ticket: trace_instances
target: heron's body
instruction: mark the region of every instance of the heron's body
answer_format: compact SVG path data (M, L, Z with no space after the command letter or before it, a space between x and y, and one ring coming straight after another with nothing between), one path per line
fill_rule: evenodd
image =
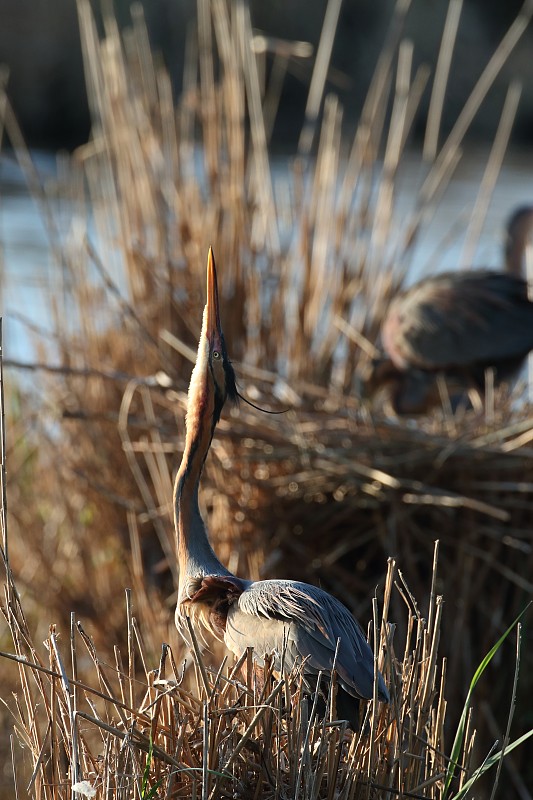
M372 654L360 626L344 605L322 589L299 581L279 580L246 581L230 575L208 575L202 578L196 591L183 605L195 615L192 605L203 606L195 611L203 617L203 624L216 636L222 639L233 654L240 655L248 646L253 645L256 660L263 663L265 656L273 656L274 669L281 670L281 660L288 672L305 659L304 675L317 678L319 672L331 673L335 656L339 686L355 698L371 699L373 691L374 670ZM380 700L389 699L382 676L378 674L378 688Z
M236 397L234 374L226 353L219 317L215 267L211 251L208 261L208 296L196 363L189 388L185 448L175 487L175 519L180 577L176 622L179 630L183 630L186 616L224 641L231 651L240 656L246 647L253 647L256 660L261 663L267 655L273 657L275 669L289 671L298 664L304 664L303 670L311 685L321 671L329 678L335 664L340 694L338 705L354 725L356 698L372 699L375 673L373 654L359 625L344 605L323 590L302 582L287 580L248 581L233 575L220 563L210 545L198 505L199 480L215 427L227 396ZM382 676L377 674L378 699L388 702L389 696Z
M478 270L450 272L426 278L393 299L381 326L381 338L386 357L375 361L367 381L371 390L381 384L393 384L393 405L398 413L415 413L431 404L438 396L435 387L435 376L440 373L461 389L474 388L483 393L487 368L492 370L496 384L513 379L533 345L533 304L528 297L528 286L521 274L524 252L533 222L533 208L523 208L513 214L508 225L506 252L506 271Z
M533 304L528 298L526 281L519 277L487 270L440 274L424 280L393 300L382 327L382 342L394 366L402 372L412 368L434 372L443 371L466 372L481 389L487 368L494 367L499 379L505 379L533 347Z

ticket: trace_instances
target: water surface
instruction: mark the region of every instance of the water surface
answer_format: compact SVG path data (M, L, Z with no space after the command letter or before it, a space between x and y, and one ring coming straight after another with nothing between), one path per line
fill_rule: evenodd
M0 310L4 319L4 350L6 358L27 361L35 358L32 341L33 336L20 318L24 317L43 332L42 340L45 352L53 363L53 346L44 334L51 329L50 300L58 289L57 279L58 273L40 207L30 195L20 171L12 160L4 156L0 164L0 256L3 272ZM487 157L487 151L473 151L464 157L444 195L439 200L435 214L423 227L422 233L410 258L409 282L423 275L460 266L464 255L465 234L477 196ZM533 203L533 152L515 150L507 154L494 191L472 264L476 266L499 268L502 264L502 250L505 222L512 210L520 205ZM397 223L408 218L416 203L416 192L424 176L424 167L418 152L405 155L397 184ZM52 179L54 174L54 160L52 156L36 154L36 162L44 181ZM274 179L284 180L289 162L276 160L274 170Z

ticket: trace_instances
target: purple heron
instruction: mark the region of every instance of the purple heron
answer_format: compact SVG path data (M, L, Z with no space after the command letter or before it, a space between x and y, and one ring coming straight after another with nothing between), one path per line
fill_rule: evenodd
M365 379L365 394L372 395L380 386L389 385L393 409L398 413L418 413L439 402L436 375L444 375L452 389L463 393L470 387L484 393L486 371L492 368L495 385L514 380L533 343L533 304L528 297L527 281L522 277L524 255L533 223L533 207L521 207L513 213L508 222L505 249L505 271L501 272L486 269L448 272L425 278L393 299L381 326L381 340L386 357L375 359Z
M207 297L196 362L192 374L188 393L185 446L174 489L174 508L179 568L179 585L175 624L187 639L186 617L223 641L232 652L239 655L249 646L253 647L255 660L261 665L266 656L272 656L275 669L289 671L297 664L304 663L303 672L308 683L320 673L328 680L335 663L338 684L337 713L355 726L358 699L371 699L373 695L374 673L373 653L360 626L345 606L331 595L317 587L293 580L248 580L235 576L222 565L211 547L198 504L199 482L214 432L226 399L236 400L238 396L233 368L229 360L220 321L215 261L210 248L207 266ZM389 702L389 694L382 675L377 673L377 695L381 701Z

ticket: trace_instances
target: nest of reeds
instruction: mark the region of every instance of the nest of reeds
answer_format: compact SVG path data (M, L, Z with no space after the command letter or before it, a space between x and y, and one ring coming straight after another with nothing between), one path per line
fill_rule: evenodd
M5 128L46 214L55 263L53 309L56 324L52 340L36 337L35 394L10 420L10 562L28 614L44 637L52 620L68 630L71 611L87 622L97 646L125 645L122 587L132 585L137 600L146 666L157 662L161 641L176 641L172 617L176 581L171 510L172 480L182 448L184 403L204 301L204 269L208 244L213 244L219 268L223 328L243 394L270 410L291 409L271 417L242 405L221 419L203 479L203 502L215 551L232 570L249 577L288 576L319 584L341 598L362 621L371 618L374 586L384 586L388 556L398 558L415 598L428 598L435 539L441 540L437 591L447 600L439 644L447 662L448 718L457 719L476 665L532 595L531 503L533 426L529 406L497 395L483 412L452 416L442 407L418 421L390 419L365 407L357 393L357 374L377 343L381 313L405 279L417 239L460 161L461 141L494 76L532 13L524 10L496 51L494 65L480 81L449 137L439 146L439 91L433 90L425 149L425 174L408 218L397 206L395 182L429 73L424 65L411 75L412 47L400 38L407 5L399 2L353 143L343 152L341 107L333 95L326 96L318 117L326 75L317 68L306 120L296 158L279 171L268 150L277 99L266 63L257 54L246 4L200 3L197 44L187 54L184 87L176 109L167 73L153 62L139 9L134 9L132 29L123 34L109 17L99 38L87 2L80 0L79 9L93 127L92 141L76 153L56 185L41 187L33 171L7 100ZM479 698L484 753L502 727L516 659L503 649ZM511 86L467 237L470 247L488 206L518 97ZM247 698L235 735L227 718L211 703L202 736L243 736L253 717ZM401 627L409 653L411 632L399 595L392 595L389 617ZM60 229L54 221L55 193L70 203L71 225ZM518 698L531 692L531 648L526 650ZM311 762L324 765L324 738L309 750ZM269 734L287 743L295 733L275 727L270 714ZM183 745L186 728L172 730L172 746ZM514 722L531 723L520 702ZM446 77L445 58L434 81L438 87ZM166 737L170 711L159 711ZM201 713L197 694L188 712ZM419 619L430 612L422 600ZM229 683L232 699L242 690ZM421 772L409 786L420 787Z

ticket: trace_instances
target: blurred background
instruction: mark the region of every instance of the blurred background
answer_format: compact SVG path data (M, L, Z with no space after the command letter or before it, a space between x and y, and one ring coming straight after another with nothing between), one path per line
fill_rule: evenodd
M477 265L499 267L506 220L513 208L530 203L531 149L533 134L533 86L530 59L533 43L533 26L526 24L511 47L461 140L462 161L456 175L440 199L439 213L426 223L412 251L408 282L414 281L423 271L468 266L473 260L472 239L466 254L463 239L510 82L520 82L520 99L511 124L510 141L496 186L475 243ZM75 0L36 2L1 0L0 58L5 86L22 136L45 180L56 175L56 154L71 152L89 140L91 125L76 4ZM250 3L251 20L265 74L276 71L275 59L290 42L297 45L283 66L279 99L269 140L269 152L282 158L295 152L304 119L308 91L326 10L326 2ZM49 247L41 210L29 196L27 182L10 150L13 144L4 130L5 146L0 164L0 181L3 185L2 246L5 274L12 276L5 286L4 303L17 310L29 303L37 317L46 301ZM356 130L364 101L397 4L392 0L369 2L346 0L341 4L324 92L336 95L342 104L342 137L345 152ZM468 0L460 4L460 21L453 44L440 126L441 141L450 133L467 99L523 4L518 0L505 3ZM196 0L151 0L139 3L157 64L168 70L175 102L181 97L187 48L196 35ZM411 72L421 68L435 73L449 0L408 1L401 35L413 44ZM416 149L423 144L431 93L427 85L415 109L397 183L407 208L413 207L414 191L422 173ZM103 16L112 11L120 28L131 28L131 4L125 0L90 3L100 35L104 30ZM8 317L8 350L14 357L27 349L26 332Z
M60 148L71 149L88 139L90 120L85 88L76 6L74 0L20 0L1 0L2 24L0 32L0 62L9 68L9 90L17 116L30 146L54 151ZM381 48L394 5L393 0L346 0L342 5L332 57L329 85L338 95L344 107L346 121L355 126ZM499 41L523 4L520 0L502 3L497 0L465 0L451 70L443 119L443 131L448 131ZM493 126L510 80L520 78L525 82L513 134L513 143L529 144L533 136L533 89L530 78L533 32L528 30L512 53L472 126L469 139L486 143L491 140ZM196 16L195 0L144 0L143 7L152 46L169 70L176 94L182 83L185 45ZM326 3L320 0L264 3L257 0L250 3L253 26L265 36L310 43L316 50L324 18ZM312 63L312 59L304 59L294 64L286 80L274 137L274 146L282 150L291 149L296 143L305 104ZM414 67L423 62L435 67L444 22L448 6L447 0L412 3L404 34L414 42ZM130 18L130 3L125 0L116 0L113 4L119 24L126 25ZM421 104L414 130L415 137L422 135L428 100L427 95ZM106 4L93 1L92 6L99 17Z
M11 563L32 634L40 644L53 621L66 632L74 611L104 653L125 645L123 588L132 585L148 659L157 660L161 640L181 649L172 623L176 581L171 514L172 478L182 451L185 397L204 299L205 254L213 243L219 267L224 326L241 385L253 400L291 413L269 419L243 407L222 418L202 487L215 547L222 560L242 575L293 577L320 584L343 599L364 623L370 618L373 588L383 586L387 556L396 558L409 586L426 614L435 539L442 541L437 588L445 597L440 657L447 659L448 723L452 731L478 662L533 596L531 380L526 366L516 389L458 417L433 409L421 418L398 418L385 406L369 407L359 392L362 369L380 342L380 322L393 296L422 275L474 265L501 268L506 221L514 207L533 203L533 33L531 2L343 0L336 25L325 25L327 3L310 0L238 3L149 0L139 4L61 0L0 0L1 125L0 186L0 248L8 410L8 461ZM507 643L477 692L478 764L505 728L515 663L514 643ZM332 34L332 49L309 146L301 142L318 47L325 30ZM533 652L528 624L515 723L516 735L532 728ZM525 747L508 759L504 797L530 798L531 760ZM443 52L451 57L437 138L430 145L427 125L435 72ZM489 74L487 94L452 144L474 87ZM448 48L440 46L451 8L456 10L457 34ZM16 686L17 672L6 668L2 698ZM390 612L402 636L403 599ZM503 39L505 56L492 74L490 64ZM12 648L9 632L2 630L2 650ZM5 742L12 722L1 716Z

